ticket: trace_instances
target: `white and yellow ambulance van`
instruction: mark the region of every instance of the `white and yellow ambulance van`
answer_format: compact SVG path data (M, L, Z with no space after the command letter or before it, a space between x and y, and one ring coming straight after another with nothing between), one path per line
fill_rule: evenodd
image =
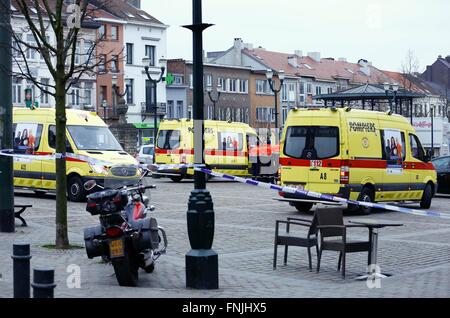
M421 208L428 209L436 190L436 173L429 155L424 150L413 128L405 117L387 113L334 107L324 108L296 109L289 112L281 142L280 164L281 182L284 185L355 200L370 202L405 201L419 201ZM308 212L316 202L313 199L292 194L281 192L281 196L300 211ZM367 214L371 212L371 208L349 206L349 208Z
M98 184L103 185L105 178L113 178L122 179L139 177L140 173L135 159L124 150L103 121L95 112L67 109L66 111L67 123L66 139L67 147L66 152L106 162L112 165L101 165L81 159L71 158L66 158L68 183L68 198L73 201L83 201L87 193L83 186L87 180L96 180ZM14 153L24 155L50 155L55 154L56 138L55 109L39 109L31 110L27 108L13 108L13 134ZM14 187L31 189L40 194L56 189L56 175L55 160L43 160L34 159L30 160L14 160Z
M249 176L251 164L249 161L249 151L251 143L250 139L256 140L257 136L255 131L248 125L244 123L204 120L205 165L209 168L224 173L240 176ZM187 119L181 119L179 120L165 120L161 122L155 147L155 164L190 164L194 163L194 143L193 120ZM157 174L168 177L175 182L179 182L183 179L192 177L194 173L192 168L160 169Z

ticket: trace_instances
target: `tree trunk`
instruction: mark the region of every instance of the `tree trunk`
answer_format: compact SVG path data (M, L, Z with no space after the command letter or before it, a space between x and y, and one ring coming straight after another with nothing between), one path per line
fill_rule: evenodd
M65 75L64 67L57 67L56 93L56 153L60 154L64 154L61 159L56 158L56 240L55 244L57 249L67 249L69 246L67 217L67 185L66 164L65 153L66 155L66 124L65 97L65 84L62 79Z

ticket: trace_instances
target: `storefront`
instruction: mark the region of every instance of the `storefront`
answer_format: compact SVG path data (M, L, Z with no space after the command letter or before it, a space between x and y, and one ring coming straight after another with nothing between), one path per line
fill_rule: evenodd
M431 136L433 132L433 141L434 155L435 157L443 155L447 155L449 152L449 148L448 146L450 137L446 131L448 132L448 123L445 123L443 118L439 117L435 117L433 120L433 126L431 122L431 118L413 118L413 125L415 129L417 134L421 141L423 146L426 150L430 150L432 147L432 140Z
M138 147L143 145L154 144L154 138L153 140L154 130L154 124L152 123L136 123L132 124L138 129Z

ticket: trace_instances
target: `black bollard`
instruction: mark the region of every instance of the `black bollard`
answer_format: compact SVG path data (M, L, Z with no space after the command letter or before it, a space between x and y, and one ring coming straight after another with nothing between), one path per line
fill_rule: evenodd
M33 282L31 285L33 288L33 298L54 298L54 288L57 286L54 282L54 269L43 268L33 269Z
M30 254L30 245L27 243L13 243L13 254L11 257L13 260L13 276L14 298L30 298L30 260L32 257Z

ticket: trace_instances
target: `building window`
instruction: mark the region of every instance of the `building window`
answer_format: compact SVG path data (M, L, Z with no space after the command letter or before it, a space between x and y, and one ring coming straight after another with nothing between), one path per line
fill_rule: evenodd
M172 100L168 100L167 103L167 108L166 112L167 114L166 113L167 118L172 119L174 118L174 101Z
M101 25L98 30L99 38L99 39L104 40L106 37L106 25Z
M12 96L13 100L13 104L21 104L22 102L22 80L18 78L13 78L13 83L12 87L13 91Z
M29 80L27 80L27 84L26 88L29 89L31 89L32 93L32 102L34 103L36 97L35 92L35 86L33 82Z
M155 46L147 45L145 47L145 56L150 59L149 64L151 66L155 66Z
M101 54L99 57L99 64L98 68L99 72L106 72L106 56L105 54Z
M189 85L190 89L193 89L193 74L190 74L189 77Z
M134 45L131 43L127 43L126 46L126 63L130 65L133 64L133 55Z
M111 61L111 72L116 73L120 72L119 71L118 63L119 59L117 55L113 55Z
M332 87L328 87L327 89L327 93L330 94L334 93L333 92L333 88Z
M91 82L88 82L84 83L84 88L83 105L86 106L92 106L93 102L92 95L93 97L93 91L92 93L93 87L93 83Z
M183 102L184 101L177 101L177 116L178 118L182 118L184 117Z
M312 92L312 84L311 83L307 83L307 94L311 94Z
M73 87L71 90L69 98L69 105L73 107L79 107L80 103L80 91L79 87Z
M242 78L239 82L239 92L242 93L248 93L248 80L242 80Z
M48 105L49 103L49 95L48 93L41 90L41 92L40 103L43 105ZM49 90L49 79L42 78L41 81L41 83L44 89Z
M237 90L237 80L235 79L230 79L229 82L230 83L229 86L229 91L232 92L236 92Z
M210 74L209 73L206 77L206 86L211 87L212 87L213 83L212 85L213 81L213 76Z
M111 29L111 40L116 40L116 42L119 38L119 30L118 26L112 26Z
M102 105L104 100L105 102L107 98L107 86L101 86L100 88L99 101L99 105Z
M36 58L37 52L36 50L31 48L27 48L26 51L26 58L31 60L35 60ZM28 44L31 46L35 46L37 45L34 37L32 34L27 34L26 39L27 44Z
M287 101L288 99L287 88L287 84L285 83L283 83L282 89L281 93L282 101Z
M134 79L128 79L125 81L126 89L126 100L128 105L130 105L134 104Z
M226 90L226 82L224 78L220 78L219 76L218 81L218 86L220 86L220 90L221 92L225 92Z
M316 95L321 95L321 86L316 86Z
M87 65L92 66L94 61L95 55L93 42L89 41L84 41L84 47L83 56L84 54L83 63L85 63Z
M80 41L77 41L75 51L74 55L75 53L74 61L75 65L79 65L81 61L81 45Z
M192 118L192 106L190 106L192 105L188 106L187 111L187 118Z
M256 120L259 122L274 122L275 118L275 111L273 107L257 107L256 110Z
M266 89L265 87L266 81L262 80L256 80L256 93L262 94L265 93Z
M300 82L299 85L299 91L300 95L304 95L305 93L305 84L304 82Z
M172 84L173 85L183 85L183 81L184 77L181 75L176 75L174 76L174 80Z

